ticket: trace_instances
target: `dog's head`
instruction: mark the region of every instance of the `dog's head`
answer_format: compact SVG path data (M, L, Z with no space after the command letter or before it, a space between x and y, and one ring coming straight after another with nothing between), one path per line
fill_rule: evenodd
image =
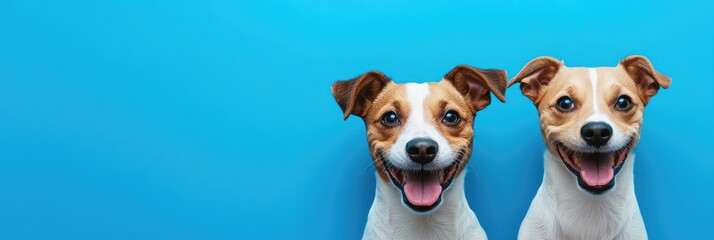
M614 178L626 158L639 139L643 119L644 107L660 88L668 88L671 82L670 78L656 71L648 60L641 56L631 56L624 59L615 67L583 68L570 68L554 58L546 57L537 58L528 63L517 76L512 79L509 86L519 82L523 94L533 101L538 110L542 133L550 151L561 158L565 166L575 174L579 184L584 190L596 194L609 190L614 186Z
M505 101L506 73L500 70L483 70L467 66L458 66L446 75L440 82L416 84L417 83L396 84L378 71L369 72L350 80L336 82L332 87L333 96L343 111L345 120L351 114L361 117L366 125L368 142L372 158L382 181L391 181L401 191L403 202L410 208L419 212L425 212L436 208L440 204L442 192L448 188L453 178L462 172L470 156L473 137L473 123L476 112L486 107L491 101L491 91L500 101Z

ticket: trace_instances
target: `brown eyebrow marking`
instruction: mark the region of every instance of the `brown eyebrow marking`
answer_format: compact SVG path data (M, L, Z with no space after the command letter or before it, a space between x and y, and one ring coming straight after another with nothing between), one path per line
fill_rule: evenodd
M439 107L439 109L444 110L446 107L448 103L448 102L442 99L443 100L440 100L438 105Z
M564 91L567 95L569 97L577 104L583 102L583 99L581 99L581 96L578 96L576 90L573 86L567 86ZM560 98L559 96L558 99Z
M614 85L611 87L611 91L616 92L619 94L620 94L624 91L622 90L623 88L619 85Z
M399 111L400 109L401 111L401 103L397 101L393 101L391 104L398 113Z
M624 94L625 94L621 86L617 85L612 85L607 90L608 96L606 96L606 99L609 105L610 102L615 102L618 97ZM613 93L615 94L610 94Z
M570 96L571 96L575 95L575 91L573 87L571 86L569 86L565 88L565 92Z

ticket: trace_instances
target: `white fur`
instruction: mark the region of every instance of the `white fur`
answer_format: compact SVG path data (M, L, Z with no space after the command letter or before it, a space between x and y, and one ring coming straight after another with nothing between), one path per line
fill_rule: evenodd
M406 144L411 140L415 138L428 138L434 140L438 145L438 150L436 158L430 163L424 166L424 169L441 169L450 166L454 160L453 152L448 142L431 122L428 118L433 116L426 116L425 101L429 94L429 89L427 83L418 84L414 83L406 83L406 97L410 107L410 116L405 120L405 125L402 131L398 136L396 142L390 147L389 154L390 163L399 168L404 169L418 170L422 168L422 164L417 164L408 159L406 151Z
M544 158L545 171L542 183L521 226L518 239L581 239L585 240L616 239L647 239L646 231L635 195L633 180L633 167L635 158L633 153L629 154L620 171L615 177L615 186L603 195L592 195L579 188L576 176L569 171L559 157L546 151Z
M601 111L598 105L599 103L597 88L597 78L598 80L597 70L594 68L588 68L589 78L591 82L592 88L591 97L592 95L593 107L593 113L592 115L588 117L588 121L610 121L609 117L601 112Z
M441 205L433 211L426 214L417 213L408 209L403 203L400 190L391 183L382 180L378 175L375 199L369 213L368 219L364 233L363 239L404 239L408 240L429 239L487 239L484 231L474 213L469 207L463 190L465 171L453 179L451 186L443 192Z

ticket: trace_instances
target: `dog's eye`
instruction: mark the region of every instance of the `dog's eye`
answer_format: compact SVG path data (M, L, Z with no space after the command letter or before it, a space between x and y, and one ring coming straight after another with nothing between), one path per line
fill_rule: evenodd
M621 95L617 100L615 104L615 109L621 111L626 111L630 110L633 106L632 102L630 97L625 95Z
M559 111L564 112L569 112L575 109L575 106L572 100L572 99L567 96L562 96L564 97L559 98L556 104L556 107Z
M381 123L385 126L388 127L395 127L399 125L400 123L400 121L397 114L393 111L388 111L390 112L386 112L382 117Z
M443 118L442 121L445 124L451 126L455 126L459 123L461 119L459 115L456 111L452 110L450 110L445 113Z

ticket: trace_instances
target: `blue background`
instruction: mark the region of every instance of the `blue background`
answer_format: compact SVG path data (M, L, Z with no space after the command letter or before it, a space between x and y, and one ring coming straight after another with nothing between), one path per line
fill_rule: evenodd
M658 70L672 77L672 88L661 91L646 109L643 138L637 149L636 192L651 239L691 239L711 236L713 147L711 124L714 113L714 4L710 1L686 3L681 1L594 1L590 2L496 1L434 3L430 1L228 1L5 1L0 1L0 239L238 239L265 238L354 239L361 236L375 184L362 121L354 116L344 122L328 88L336 80L347 79L373 69L381 70L398 82L436 81L457 64L506 69L511 77L534 56L549 55L562 59L570 66L612 66L629 54L646 54ZM508 104L495 102L477 117L475 145L466 184L468 200L491 239L513 239L542 178L542 145L535 108L515 87L507 91Z

